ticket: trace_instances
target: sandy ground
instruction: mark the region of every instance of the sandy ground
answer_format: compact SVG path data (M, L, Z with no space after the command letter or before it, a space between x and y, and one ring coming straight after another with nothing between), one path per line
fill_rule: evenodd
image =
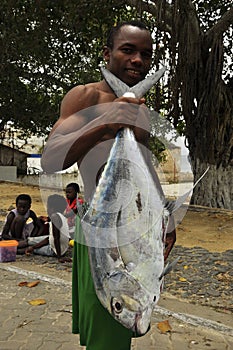
M207 249L213 252L221 252L229 249L233 249L233 211L210 208L190 206L185 216L177 229L177 240L176 244L186 247L190 247L199 246ZM19 184L3 182L0 182L0 221L4 221L9 209L15 206L15 200L17 195L23 193L27 193L31 195L32 199L32 205L31 209L35 211L37 215L46 215L45 198L53 191L41 191L37 186L24 186Z

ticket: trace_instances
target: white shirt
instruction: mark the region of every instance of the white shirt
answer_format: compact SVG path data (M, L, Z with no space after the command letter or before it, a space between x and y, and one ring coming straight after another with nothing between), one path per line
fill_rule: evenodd
M67 220L64 215L63 215L60 213L56 213L60 218L62 222L62 224L60 230L60 241L61 255L64 255L67 250L68 250L69 244L69 237L70 239L69 233L69 229L68 225ZM49 237L49 243L52 249L55 253L57 256L57 252L55 247L54 240L52 225L52 222L50 222Z

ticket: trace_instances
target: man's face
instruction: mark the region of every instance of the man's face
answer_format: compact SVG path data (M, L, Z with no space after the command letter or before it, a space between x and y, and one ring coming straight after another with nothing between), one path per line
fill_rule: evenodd
M77 197L77 193L73 187L67 187L66 190L65 189L67 199L72 200L76 198Z
M18 200L17 205L16 205L18 213L21 215L25 215L28 210L30 209L30 205L28 201L26 200L20 200L22 199Z
M152 51L152 41L151 36L149 31L136 27L129 25L124 25L119 31L115 37L112 49L108 48L104 48L104 57L107 62L107 68L116 76L124 82L129 86L133 86L145 78L150 68L151 63Z

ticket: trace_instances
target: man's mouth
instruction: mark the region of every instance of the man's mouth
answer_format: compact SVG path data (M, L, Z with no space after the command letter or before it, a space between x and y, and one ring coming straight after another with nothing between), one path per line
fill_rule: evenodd
M131 75L137 77L141 77L142 74L141 71L139 71L132 69L129 68L125 70Z

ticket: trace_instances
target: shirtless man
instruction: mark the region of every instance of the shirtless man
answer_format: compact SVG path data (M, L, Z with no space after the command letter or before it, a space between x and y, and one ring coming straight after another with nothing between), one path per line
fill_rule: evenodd
M137 141L143 145L147 146L149 135L149 118L144 104L145 98L117 97L104 79L102 81L75 87L67 93L62 102L60 116L53 128L42 157L42 168L49 173L66 168L77 162L84 184L85 200L89 202L95 190L97 178L101 169L106 162L114 139L119 129L125 126L132 128ZM129 350L133 333L114 320L108 312L102 306L96 296L91 276L87 251L86 247L75 242L74 251L73 276L73 333L80 333L80 345L86 345L87 350ZM103 55L107 68L117 77L131 87L144 79L150 69L152 54L152 41L151 34L141 22L127 22L112 28L108 38L107 43L103 50ZM175 231L173 231L165 253L165 257L167 257L175 241ZM157 177L147 154L143 154L146 158L153 177L157 181Z

